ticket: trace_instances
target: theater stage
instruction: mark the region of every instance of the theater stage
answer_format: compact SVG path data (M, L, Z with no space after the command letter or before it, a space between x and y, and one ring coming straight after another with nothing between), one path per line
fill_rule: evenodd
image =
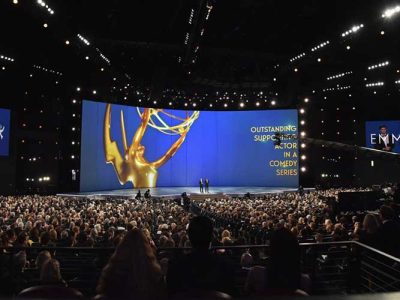
M275 193L292 192L297 191L297 188L277 187L251 187L248 186L244 187L210 187L209 194L200 194L199 187L164 187L150 188L152 197L161 198L172 198L179 197L182 193L186 192L188 196L197 197L206 195L211 197L224 195L231 196L242 196L247 193L257 196L261 196L265 194ZM62 196L77 197L100 198L107 198L111 197L120 198L127 198L131 199L136 196L138 189L118 189L120 190L115 190L91 192L61 194L58 195ZM142 196L147 189L141 189Z

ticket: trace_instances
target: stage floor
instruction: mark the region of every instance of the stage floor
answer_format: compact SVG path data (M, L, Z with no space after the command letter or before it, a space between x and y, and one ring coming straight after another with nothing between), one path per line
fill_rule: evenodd
M233 196L242 196L247 193L255 195L260 195L273 193L292 192L297 191L297 188L276 187L252 187L246 186L244 187L210 187L209 194L211 198L213 195L222 194ZM188 196L193 195L200 195L199 187L159 187L157 188L150 188L151 195L154 197L165 198L179 197L182 193L186 192ZM136 196L138 189L118 189L120 190L115 190L91 192L60 194L60 196L79 197L112 197L133 198ZM142 196L147 189L141 189Z

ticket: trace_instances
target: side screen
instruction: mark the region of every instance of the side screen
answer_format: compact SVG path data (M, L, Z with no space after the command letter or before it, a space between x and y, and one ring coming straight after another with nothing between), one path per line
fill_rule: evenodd
M8 156L9 154L10 133L10 110L0 108L0 156Z

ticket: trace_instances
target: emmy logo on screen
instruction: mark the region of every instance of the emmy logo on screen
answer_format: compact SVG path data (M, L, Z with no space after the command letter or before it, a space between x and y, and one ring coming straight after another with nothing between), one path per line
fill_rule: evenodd
M0 140L3 140L4 136L3 138L3 133L5 130L5 126L0 123Z
M176 153L183 143L189 130L199 116L200 111L186 112L186 117L179 117L160 109L151 108L137 109L138 114L141 120L140 124L135 133L130 146L128 146L127 141L123 111L120 112L120 123L122 133L123 155L121 155L116 142L112 140L110 131L111 127L111 104L107 104L104 119L104 150L106 159L106 163L112 164L118 177L119 181L122 185L128 182L132 182L135 188L156 187L158 173L158 169L168 161ZM172 146L157 161L149 162L145 157L145 147L141 143L143 137L148 127L148 126L164 134L179 136ZM165 115L178 124L168 125L163 118Z

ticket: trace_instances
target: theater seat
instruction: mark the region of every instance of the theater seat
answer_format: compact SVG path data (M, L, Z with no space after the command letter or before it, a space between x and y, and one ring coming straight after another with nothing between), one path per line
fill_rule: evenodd
M75 289L57 286L50 286L44 285L42 286L36 286L25 289L18 294L17 298L29 298L33 299L37 298L48 299L79 299L83 298L82 293Z

